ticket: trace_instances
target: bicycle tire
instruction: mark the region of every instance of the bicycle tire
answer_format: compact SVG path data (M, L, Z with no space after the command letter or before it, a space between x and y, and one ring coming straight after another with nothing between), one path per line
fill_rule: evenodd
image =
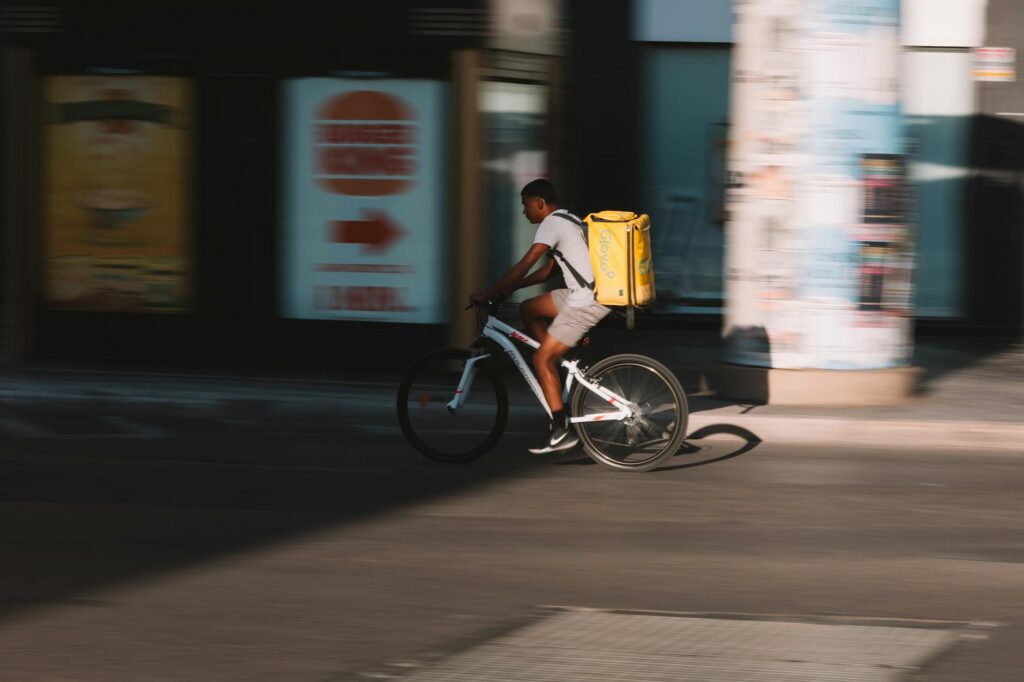
M675 454L685 439L689 412L685 392L673 372L660 362L646 356L634 354L622 354L605 358L588 369L586 373L589 380L601 382L608 388L633 403L645 404L645 395L638 395L636 387L616 385L616 370L633 369L647 374L647 390L652 391L658 383L663 393L650 399L662 402L650 406L649 414L643 414L644 421L634 423L633 427L622 421L578 422L575 427L585 452L598 463L613 470L638 472L649 471L661 465ZM573 416L586 414L595 409L615 410L584 386L578 385L573 393L571 408ZM660 425L663 431L654 439L631 444L612 441L607 434L620 430L626 435L631 427L641 434ZM637 453L630 448L641 446L654 447L650 454L642 453L638 459L627 459ZM654 414L664 414L666 404L671 404L671 415L665 414L665 424L661 424L663 417L654 418ZM611 451L612 446L620 449L616 454Z
M396 402L399 425L408 442L422 455L432 460L445 463L462 463L476 460L491 450L503 434L508 419L508 400L506 388L494 370L486 360L477 363L477 372L469 397L469 404L463 406L462 410L469 410L471 405L481 404L485 401L472 402L473 394L480 398L480 390L486 390L494 403L487 403L488 407L493 406L494 413L492 422L480 435L480 442L464 448L450 449L446 446L438 446L432 439L428 440L425 431L417 425L418 415L410 413L410 395L418 381L437 375L442 376L451 385L438 391L438 399L445 402L453 396L464 363L472 355L467 348L449 348L434 351L420 358L408 369L399 386ZM458 372L444 371L445 366L457 362ZM416 398L417 407L437 402ZM446 421L442 415L438 423ZM438 410L432 410L438 414L443 414ZM451 415L453 421L457 415Z

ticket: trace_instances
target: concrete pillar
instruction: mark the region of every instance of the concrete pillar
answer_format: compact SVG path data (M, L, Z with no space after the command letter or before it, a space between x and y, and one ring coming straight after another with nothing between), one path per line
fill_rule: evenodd
M899 99L899 0L738 0L729 165L732 183L727 230L725 334L728 360L710 380L721 394L775 404L871 404L896 402L912 390L910 297L913 248L907 223L903 140Z
M474 318L465 309L469 295L484 288L486 256L486 228L483 224L483 183L480 163L483 131L482 118L479 105L480 80L482 69L482 51L475 49L465 49L455 52L453 80L455 112L453 130L456 154L454 168L456 183L449 201L454 211L454 233L447 250L454 280L451 288L449 340L452 345L465 346L475 338L476 329Z

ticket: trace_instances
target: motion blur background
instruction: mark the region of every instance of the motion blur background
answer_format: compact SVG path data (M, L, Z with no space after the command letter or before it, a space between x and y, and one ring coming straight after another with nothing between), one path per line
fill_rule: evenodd
M470 321L461 311L466 295L493 280L527 248L534 230L520 215L518 191L527 180L545 175L557 182L564 206L580 214L612 208L648 212L654 225L658 303L641 324L653 328L721 327L725 308L729 192L744 181L729 165L734 60L740 45L728 0L383 0L375 3L95 2L6 2L2 6L0 178L3 356L8 363L69 361L226 366L374 369L400 355L468 337ZM1024 16L1015 0L904 0L899 23L899 94L903 120L906 234L896 266L872 263L892 256L887 246L865 239L855 257L863 279L899 274L914 329L1019 335L1024 317L1022 170L1024 163L1024 91L1016 80L1016 49L1024 39ZM865 2L821 11L846 12L889 3Z

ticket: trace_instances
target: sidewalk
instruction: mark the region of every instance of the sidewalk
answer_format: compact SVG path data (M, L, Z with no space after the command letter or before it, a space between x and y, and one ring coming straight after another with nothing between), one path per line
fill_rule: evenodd
M1024 345L1019 341L967 340L923 339L916 346L914 364L922 370L918 394L904 404L884 407L838 408L747 406L725 403L712 397L694 396L690 432L713 423L733 424L757 434L762 440L798 444L826 443L871 446L905 445L926 448L969 448L981 451L999 450L1024 454Z
M922 369L921 393L904 404L886 407L852 408L777 407L738 404L701 392L701 374L722 356L716 333L687 331L651 331L644 333L607 330L588 352L591 359L626 350L652 355L674 369L689 394L691 413L689 432L698 436L723 432L779 443L866 446L911 446L919 448L972 448L1024 453L1024 344L1020 340L980 338L924 338L917 341L914 364ZM368 374L351 373L174 371L167 368L123 369L52 365L0 369L0 405L101 403L144 409L165 409L227 413L246 411L324 412L343 409L372 400L384 410L389 406L402 371ZM508 385L513 404L537 406L521 381Z

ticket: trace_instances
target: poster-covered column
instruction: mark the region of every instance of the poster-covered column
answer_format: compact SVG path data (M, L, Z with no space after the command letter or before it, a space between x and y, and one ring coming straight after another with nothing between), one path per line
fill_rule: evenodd
M304 77L284 83L285 125L283 180L284 206L281 263L284 316L295 319L325 319L412 323L442 323L445 317L443 206L451 193L445 183L445 149L444 84L417 80L356 80Z
M743 0L737 3L736 52L734 61L727 258L725 334L731 363L781 369L859 370L905 367L911 352L909 313L913 251L908 224L899 88L899 0Z

